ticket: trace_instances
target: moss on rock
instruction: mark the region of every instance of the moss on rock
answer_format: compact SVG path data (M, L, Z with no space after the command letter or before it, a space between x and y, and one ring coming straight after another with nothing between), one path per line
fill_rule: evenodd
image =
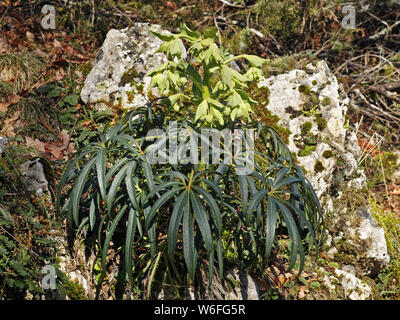
M304 122L301 126L301 133L303 136L307 135L310 131L312 127L312 123L308 121L306 122Z
M330 158L334 156L334 154L332 150L327 150L323 152L322 155L324 158Z
M321 161L317 161L315 164L314 168L314 172L317 173L322 172L325 168L322 163Z
M288 139L291 133L291 131L287 128L279 125L280 118L272 113L267 107L269 103L269 98L270 92L268 87L258 87L256 83L253 83L249 88L250 97L254 100L258 102L258 104L252 107L254 113L252 116L253 120L260 121L273 128L286 143L288 143Z
M317 124L318 128L319 131L323 131L327 126L327 122L325 118L320 115L316 115L318 116L315 116L314 120Z
M311 90L309 86L303 84L299 86L298 89L300 93L310 96L311 94Z
M72 300L81 300L85 299L85 291L81 285L76 281L71 280L64 284L64 286L65 290L68 297Z
M304 149L303 149L298 152L298 156L303 157L311 155L312 152L316 150L316 146L314 145L310 146L312 145L306 145Z
M324 106L326 106L330 104L331 102L330 98L329 97L325 97L321 100L321 104Z
M124 86L129 83L129 84L133 84L135 83L135 79L137 79L139 75L136 69L135 68L131 68L122 75L119 85L122 86Z

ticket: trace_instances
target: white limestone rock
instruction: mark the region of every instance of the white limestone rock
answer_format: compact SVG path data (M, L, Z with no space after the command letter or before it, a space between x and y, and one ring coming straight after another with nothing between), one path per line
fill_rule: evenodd
M162 31L158 25L152 25L145 23L136 23L131 27L120 30L112 29L108 32L105 40L102 46L98 52L92 69L87 77L83 88L81 92L81 97L84 102L88 104L93 104L100 109L105 109L109 105L119 106L125 109L129 109L145 105L148 101L146 93L150 82L150 78L144 75L154 67L159 65L167 61L164 53L154 53L163 42L152 34L151 30L165 33L166 31ZM133 81L126 83L121 83L122 76L131 70Z
M288 128L291 132L288 145L290 151L295 152L299 163L306 171L306 175L313 187L323 206L325 218L329 220L326 224L336 227L328 229L330 235L327 250L332 256L345 248L338 245L344 243L354 254L355 262L359 262L358 269L361 274L372 274L385 267L389 261L389 257L383 230L373 219L371 215L363 214L369 211L369 206L366 196L357 210L350 208L344 201L350 192L362 197L362 190L366 185L366 175L358 168L357 159L361 151L357 143L356 133L348 129L346 118L347 107L350 101L324 60L314 64L307 65L306 70L293 70L287 73L264 79L259 82L259 87L267 86L270 91L268 109L280 118L279 125ZM312 124L309 135L316 137L315 151L307 155L300 152L304 145L305 138L302 132L302 125L307 122ZM304 108L313 96L320 100L318 111L320 115L305 112ZM317 116L326 120L326 127L318 129ZM326 151L330 151L332 156L323 156ZM323 168L317 170L316 163ZM339 160L341 164L340 171L338 167Z
M356 277L356 272L354 267L350 265L346 265L341 269L335 269L335 273L341 280L341 284L343 288L345 296L346 297L351 300L368 300L372 295L372 290L367 284L363 283L360 279Z

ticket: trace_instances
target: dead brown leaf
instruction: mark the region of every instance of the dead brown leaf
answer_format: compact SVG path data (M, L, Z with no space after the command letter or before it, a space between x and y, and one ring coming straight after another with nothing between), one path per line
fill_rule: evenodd
M63 69L61 68L59 69L57 69L55 73L54 79L57 81L61 81L64 77L65 73Z
M44 143L36 138L37 139L33 139L30 137L25 137L26 145L27 147L31 147L42 153L44 153L46 152L45 147L45 143Z
M56 48L62 48L62 46L61 42L56 39L54 39L53 42L53 47Z
M298 297L299 299L303 299L305 296L305 292L306 288L305 286L301 286L299 291L298 293Z
M280 274L278 277L278 286L279 288L283 286L287 280L285 276L286 275Z
M62 159L63 155L63 150L64 148L55 144L46 143L44 147L45 147L45 151L51 155L55 160L59 160Z
M165 4L166 7L171 10L174 11L177 9L177 6L175 2L171 1L166 1Z
M82 122L81 125L85 127L87 127L91 125L92 121L93 120L86 120Z
M66 156L67 155L69 155L74 152L75 152L74 145L75 144L71 143L71 139L66 130L62 130L60 136L62 140L62 146L65 151Z
M13 94L12 94L8 96L8 101L6 102L0 102L0 112L2 112L6 113L8 109L9 106L14 104L18 102L21 98L21 96Z
M11 48L8 44L6 40L2 37L0 37L0 53L7 53L11 52Z
M0 132L2 136L11 137L15 136L15 134L14 129L18 122L17 121L20 116L20 112L18 111L16 111L12 116L4 121L2 130Z

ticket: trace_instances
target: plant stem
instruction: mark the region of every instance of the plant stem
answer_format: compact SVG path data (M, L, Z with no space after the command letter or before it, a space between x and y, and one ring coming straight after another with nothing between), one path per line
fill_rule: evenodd
M187 190L190 190L192 188L194 173L194 169L192 169L191 172L188 185L187 186Z

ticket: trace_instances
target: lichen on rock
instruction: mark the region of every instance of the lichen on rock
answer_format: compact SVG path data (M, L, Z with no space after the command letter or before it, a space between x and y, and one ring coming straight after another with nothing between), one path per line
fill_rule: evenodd
M349 99L324 61L320 61L315 64L306 65L306 70L295 70L260 81L259 87L267 86L269 90L269 103L267 107L272 113L280 118L279 124L289 129L291 133L288 144L289 149L297 154L298 163L305 169L306 175L313 187L323 206L327 229L325 250L333 252L339 257L346 258L356 265L357 272L361 275L374 274L388 263L389 258L382 228L374 221L368 210L368 198L362 191L366 184L365 174L358 168L357 159L360 154L360 150L355 133L346 127L346 115ZM320 101L311 120L318 125L310 125L310 113L304 113L304 104L316 104L310 97L317 97Z
M102 46L98 52L92 69L87 77L83 88L81 92L81 97L84 102L88 104L92 104L99 109L104 109L109 108L109 104L116 107L124 109L129 109L145 105L149 101L146 93L150 82L150 78L144 75L154 67L166 62L166 56L162 53L154 53L163 42L153 35L151 31L161 31L159 25L152 25L145 23L136 23L132 26L121 30L112 29L108 32L105 40Z

